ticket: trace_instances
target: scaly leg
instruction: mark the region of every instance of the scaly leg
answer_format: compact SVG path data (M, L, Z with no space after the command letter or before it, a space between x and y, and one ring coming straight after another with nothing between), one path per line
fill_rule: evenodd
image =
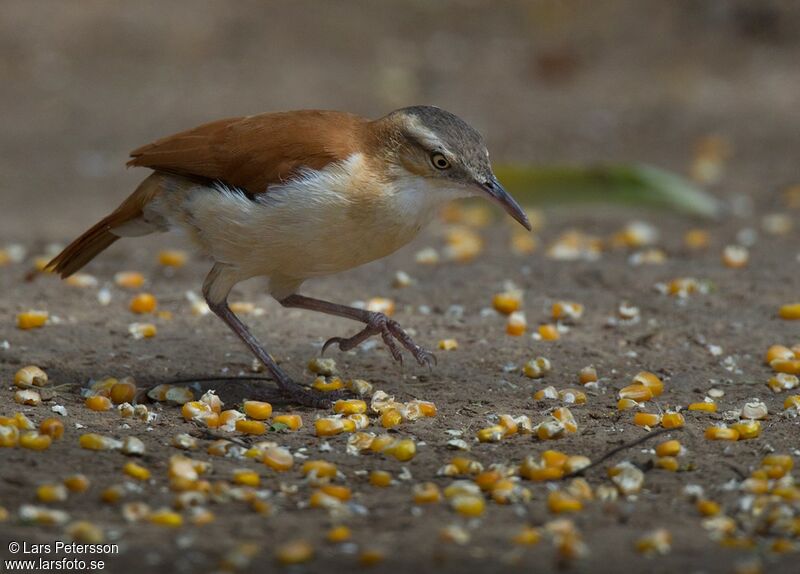
M395 360L402 363L402 355L396 341L408 350L420 365L427 365L430 369L436 362L436 358L431 352L417 345L409 335L401 328L399 324L382 313L369 311L299 295L293 294L279 301L283 306L313 310L332 315L348 318L365 323L366 327L355 335L349 338L333 337L325 342L322 349L323 353L330 344L338 344L339 348L344 351L351 350L370 337L380 334L383 340Z

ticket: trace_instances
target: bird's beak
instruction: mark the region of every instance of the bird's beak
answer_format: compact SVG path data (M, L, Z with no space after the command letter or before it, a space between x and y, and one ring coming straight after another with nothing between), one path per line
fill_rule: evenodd
M492 200L498 204L514 219L529 231L532 229L527 216L521 207L516 201L503 187L499 182L496 177L492 176L490 180L480 185L480 187Z

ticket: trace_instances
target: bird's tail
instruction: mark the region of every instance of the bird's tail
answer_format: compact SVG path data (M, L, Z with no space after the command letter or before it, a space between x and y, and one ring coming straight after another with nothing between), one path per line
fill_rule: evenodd
M47 264L45 269L57 273L63 278L74 274L122 236L141 235L158 230L154 228L148 228L142 221L143 209L156 195L162 188L162 175L154 173L144 180L130 196L113 212L101 220L72 242ZM135 228L135 232L130 231Z

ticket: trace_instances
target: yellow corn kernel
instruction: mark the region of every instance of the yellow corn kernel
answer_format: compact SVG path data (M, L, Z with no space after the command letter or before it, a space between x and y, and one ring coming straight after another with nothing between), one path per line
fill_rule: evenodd
M642 427L653 427L657 425L661 422L661 415L654 413L648 413L638 412L633 415L633 424Z
M560 420L552 419L537 425L536 430L537 437L540 440L550 440L560 438L565 432L565 426Z
M765 356L765 364L770 365L773 360L790 360L795 358L795 353L790 349L782 345L773 345L769 347Z
M663 392L663 383L660 378L653 373L645 371L642 371L633 378L632 384L640 384L650 389L653 396L660 396Z
M800 386L800 379L796 375L784 373L776 373L775 376L770 378L767 384L773 392L780 392L786 390L790 390L799 386Z
M632 409L637 408L641 406L638 402L632 399L628 398L623 398L618 400L617 407L618 411L622 412L623 411Z
M692 411L715 412L717 411L717 406L715 402L711 401L705 401L701 402L695 402L688 405L688 410Z
M474 478L475 484L483 491L491 491L494 487L504 476L496 469L492 469L480 473Z
M670 532L665 529L661 528L648 533L641 537L636 542L635 547L638 552L646 555L663 554L667 554L671 549L672 537Z
M476 517L482 515L485 509L485 501L483 497L478 495L462 494L453 497L450 501L451 507L457 512L463 516L472 517Z
M170 250L161 250L158 254L158 263L163 266L174 267L180 267L186 264L187 258L187 254L185 251L172 249Z
M435 417L437 414L437 407L433 402L429 401L416 401L421 413L424 417Z
M680 454L682 447L678 440L668 440L657 445L655 448L656 455L660 457L669 456L677 456Z
M585 394L582 390L567 388L569 389L563 389L558 391L559 399L568 404L585 404L587 399Z
M397 426L403 422L403 417L402 413L398 410L394 408L390 408L381 412L380 421L381 425L385 428L392 428Z
M50 417L42 420L40 424L39 431L42 435L47 435L56 440L62 438L64 431L64 426L60 419Z
M580 319L583 314L584 308L582 304L568 301L556 301L552 307L552 318L555 320L560 320L569 319L576 320Z
M89 396L85 401L85 405L91 410L98 411L106 411L110 410L113 406L111 400L107 397L99 395Z
M523 374L529 378L536 379L544 377L551 369L551 363L546 357L538 357L527 362L523 367Z
M739 431L734 428L732 428L721 426L711 426L706 429L704 435L706 439L713 440L728 440L735 441L739 439Z
M315 435L321 437L334 436L345 431L345 425L343 419L337 418L320 418L315 421Z
M257 472L247 469L235 469L233 473L232 479L234 483L246 486L257 487L260 485L260 477Z
M19 404L31 406L36 406L40 405L42 401L40 393L37 391L29 389L22 389L15 392L14 397L15 402Z
M373 452L382 452L389 446L395 442L395 438L388 434L383 434L376 437L371 438L368 445L364 447L369 449ZM363 435L370 436L368 433L360 433Z
M377 313L382 313L388 316L394 315L395 309L395 304L393 300L385 297L375 297L368 300L366 304L366 310Z
M321 392L333 392L342 389L345 385L341 378L334 376L330 380L326 380L324 376L318 376L313 382L311 386L314 389Z
M538 466L524 465L520 469L520 475L525 478L532 481L539 482L559 480L564 476L564 469L558 467Z
M543 324L538 327L538 333L541 339L548 341L557 340L560 338L560 334L558 330L555 325L549 324Z
M373 470L370 474L370 482L373 486L382 487L387 487L391 485L392 478L390 473L382 470Z
M48 382L48 376L40 367L31 365L18 370L15 374L14 378L14 382L17 387L25 389L34 386L45 386Z
M169 527L173 527L173 528L182 526L183 522L183 518L179 513L166 509L160 509L149 514L148 519L151 523L161 526Z
M341 543L350 540L352 534L351 529L344 525L340 525L332 528L326 533L326 538L329 542L334 543Z
M583 368L579 372L579 382L584 385L597 382L599 380L598 377L597 372L594 366L588 366Z
M130 403L133 402L136 396L137 388L135 383L131 378L126 378L119 381L112 386L109 393L109 397L114 404Z
M402 462L410 461L416 455L416 443L411 439L403 439L395 442L383 449L383 453L393 457Z
M127 462L123 467L123 472L129 476L138 480L144 481L149 479L151 475L150 471L144 467L133 462Z
M506 334L513 336L520 336L524 334L527 329L527 321L524 313L520 311L513 311L508 317L506 324Z
M583 506L581 501L575 497L564 491L558 490L549 492L547 502L549 511L555 514L571 512L577 512L582 510Z
M139 314L152 313L157 308L157 300L151 293L140 293L131 300L129 307L132 312Z
M511 415L503 414L498 417L498 425L505 429L505 436L516 434L519 430L519 425L515 419Z
M566 473L570 474L578 471L587 467L591 464L591 460L587 457L582 455L573 455L568 457L565 463L563 468Z
M696 250L707 248L710 242L710 237L707 231L699 229L691 229L685 233L683 240L685 245L690 249Z
M350 488L345 486L332 484L324 484L320 486L319 491L342 502L348 501L352 497L352 492Z
M85 492L90 487L90 481L84 474L75 474L66 477L63 481L64 484L67 489L72 492Z
M316 479L328 479L335 478L337 474L337 468L335 464L322 460L309 460L303 463L301 470L303 476L312 477Z
M489 427L483 428L477 432L476 436L480 442L498 442L506 435L507 429L500 425L494 425Z
M679 428L684 426L685 422L683 415L677 412L669 412L669 411L662 416L661 423L663 427L668 429Z
M800 359L794 359L790 360L773 360L770 365L775 373L783 373L793 375L800 375Z
M67 499L67 489L61 484L44 484L37 487L36 494L37 498L40 502L47 503L62 502Z
M456 339L452 338L445 339L439 340L437 344L437 348L441 350L448 351L456 350L458 347L458 343Z
M678 460L673 456L660 456L655 460L654 465L655 467L673 472L677 471L679 467Z
M563 425L564 430L569 433L576 432L578 428L574 416L568 407L558 407L552 412L552 416Z
M793 303L784 305L779 308L778 314L780 318L788 320L800 320L800 303Z
M559 397L558 391L553 386L549 386L535 392L533 396L534 400L539 400L558 399Z
M236 431L244 434L261 435L266 432L266 426L264 422L253 420L245 420L237 420L235 424Z
M20 313L17 316L17 328L25 330L39 328L45 325L49 317L48 311L30 310L29 311Z
M287 449L280 447L271 447L264 450L264 455L263 460L264 464L273 469L280 472L287 471L292 468L294 461L292 454Z
M770 487L768 478L759 478L751 477L742 481L741 488L744 490L752 494L764 494L768 493Z
M249 417L261 421L269 419L272 413L272 405L268 402L249 400L245 400L243 403L243 412Z
M338 414L362 414L367 412L367 405L365 401L358 399L351 399L349 400L339 400L334 403L333 408L334 412Z
M719 514L721 509L719 504L714 501L706 499L701 499L696 502L696 507L699 513L703 516L708 517L715 516Z
M301 428L303 424L301 416L296 414L283 414L274 416L272 420L273 424L287 425L288 430L295 431Z
M722 256L722 261L725 266L731 268L742 268L746 266L749 260L749 250L745 247L737 245L728 245L723 249Z
M641 384L633 384L620 389L619 394L619 399L631 399L638 402L650 401L654 396L651 388Z
M518 311L522 305L522 293L519 291L509 291L493 295L492 304L495 310L502 314L509 315L513 312Z
M523 546L532 546L538 544L542 537L541 529L528 526L523 526L512 538L511 540L513 544Z
M742 421L731 425L731 428L739 433L738 440L745 440L758 437L761 432L761 423L757 420L750 420L748 421Z
M136 339L151 338L156 336L157 332L157 327L151 323L142 323L137 322L129 324L129 332L135 340Z
M45 450L50 447L52 440L49 435L41 434L32 431L28 431L19 435L18 443L20 447L32 450Z
M791 471L793 467L793 460L790 455L774 454L768 454L761 460L761 465L765 467L774 466L781 467L787 472Z
M311 544L304 540L292 540L277 547L275 554L276 560L281 564L285 565L298 564L310 561L314 555L314 550Z
M791 409L793 408L800 411L800 395L791 395L785 399L783 406L785 410Z
M142 287L145 281L144 277L140 272L124 271L123 272L119 272L114 275L114 282L121 287L131 289L137 289Z
M545 450L540 456L546 467L559 468L563 468L569 457L565 453L554 450Z
M114 504L120 500L124 495L125 491L123 487L119 485L113 485L103 490L100 495L101 501L105 502L109 504Z
M442 497L441 491L435 483L429 482L424 482L426 483L415 484L413 488L413 499L416 504L423 504L436 503L440 501Z

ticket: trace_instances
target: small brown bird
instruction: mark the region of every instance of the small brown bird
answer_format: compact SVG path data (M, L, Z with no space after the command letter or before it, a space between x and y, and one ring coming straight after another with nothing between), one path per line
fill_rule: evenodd
M484 196L499 204L516 220L530 231L527 215L493 175L485 142L479 133L456 115L435 107L418 106L401 109L373 121L349 113L308 110L221 119L156 141L133 151L128 165L154 170L118 208L71 243L47 265L63 277L70 276L121 237L134 237L173 229L184 231L214 263L202 287L209 308L228 325L271 373L282 392L298 403L319 406L330 404L330 393L323 397L290 380L227 304L228 294L237 283L259 275L269 278L269 293L284 306L308 309L360 321L366 326L354 336L329 338L322 350L335 342L343 350L350 350L373 335L380 335L395 360L402 361L401 345L421 364L433 364L434 356L414 342L398 323L385 315L296 294L302 283L309 278L337 273L386 256L411 241L444 203L459 197Z

